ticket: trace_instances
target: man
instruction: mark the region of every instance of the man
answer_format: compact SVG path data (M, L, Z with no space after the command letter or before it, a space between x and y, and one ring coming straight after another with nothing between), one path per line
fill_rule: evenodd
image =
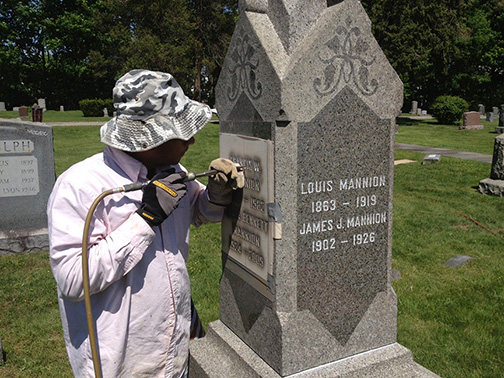
M58 178L48 203L51 268L57 283L59 303L67 351L74 375L78 377L94 377L83 295L82 266L82 233L87 212L95 198L106 190L135 182L149 182L142 191L114 194L104 198L97 208L91 221L88 254L91 301L98 342L103 377L183 377L187 375L189 335L191 316L190 283L186 267L190 224L198 226L206 222L217 222L221 220L225 206L231 202L232 190L243 186L243 178L228 159L216 159L209 165L219 173L209 178L208 188L196 181L183 182L185 168L178 163L193 142L194 136L210 119L211 111L206 105L189 100L171 74L135 69L119 79L113 91L117 116L101 127L101 139L107 146L103 152L74 165Z

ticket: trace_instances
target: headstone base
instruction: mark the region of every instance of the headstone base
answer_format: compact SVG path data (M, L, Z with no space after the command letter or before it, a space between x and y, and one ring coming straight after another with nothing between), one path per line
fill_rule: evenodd
M488 179L481 180L479 184L479 189L480 193L487 195L490 195L504 197L504 180L495 180L490 178L486 178Z
M267 364L251 349L219 320L209 324L207 335L203 338L194 340L190 343L190 378L255 377L265 377L278 378L282 377ZM311 369L287 376L293 378L354 377L370 377L377 378L400 377L439 377L413 361L412 352L398 343L394 343L389 345L362 353Z
M495 132L499 134L503 134L504 132L504 127L499 127L499 126L495 128Z
M459 130L477 130L484 129L484 126L482 125L461 125L460 127L459 125Z
M0 231L0 256L10 254L34 252L39 251L49 250L48 229L43 229L20 230L10 231Z

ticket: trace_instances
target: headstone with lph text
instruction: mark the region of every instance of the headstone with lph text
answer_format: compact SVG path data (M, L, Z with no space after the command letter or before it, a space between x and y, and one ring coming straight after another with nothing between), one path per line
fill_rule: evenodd
M21 253L48 249L47 225L46 210L47 201L55 181L54 154L52 132L51 127L41 124L34 125L33 122L13 121L0 121L0 206L2 214L0 218L0 255L4 254Z
M233 203L227 210L222 226L223 275L220 281L220 320L210 323L206 337L191 342L191 377L330 377L368 376L379 377L431 377L435 375L414 362L410 351L397 343L397 299L392 287L392 210L395 120L402 107L403 85L371 33L371 23L359 1L349 0L335 4L326 0L248 0L240 2L240 14L216 88L216 105L220 120L220 154L244 167L245 189L235 193Z

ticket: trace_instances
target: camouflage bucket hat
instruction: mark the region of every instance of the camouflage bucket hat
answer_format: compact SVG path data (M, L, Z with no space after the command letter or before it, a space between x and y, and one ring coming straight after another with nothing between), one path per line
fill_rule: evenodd
M133 70L126 74L117 81L113 91L114 106L117 110L117 115L100 128L101 142L124 151L135 152L148 150L158 146L172 139L189 140L208 123L212 114L210 109L207 105L191 100L184 95L183 91L171 74L145 70Z

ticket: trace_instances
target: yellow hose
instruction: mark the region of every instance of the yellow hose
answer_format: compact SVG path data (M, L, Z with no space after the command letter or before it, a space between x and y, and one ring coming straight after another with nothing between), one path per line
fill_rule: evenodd
M104 192L95 199L88 212L85 222L82 243L82 264L83 286L85 307L86 313L90 344L92 355L94 369L96 378L101 378L101 362L98 353L97 342L91 306L90 289L89 277L88 258L88 242L90 223L93 215L96 208L103 198L116 192L113 188Z
M134 182L136 183L129 184L116 188L107 190L102 193L95 199L87 213L84 226L82 244L82 265L83 287L85 307L88 329L94 369L96 378L101 378L101 363L98 352L97 337L94 325L92 311L90 293L88 258L88 246L89 230L92 217L96 208L103 198L111 194L138 190L143 188L147 183Z

